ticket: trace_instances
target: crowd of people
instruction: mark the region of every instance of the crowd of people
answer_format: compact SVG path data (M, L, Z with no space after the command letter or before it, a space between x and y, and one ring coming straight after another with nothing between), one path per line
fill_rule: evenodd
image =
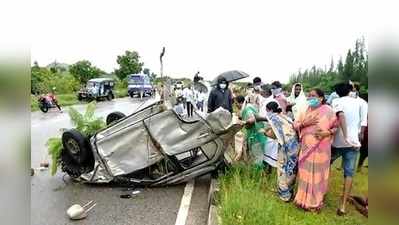
M356 169L357 158L360 150L360 157L358 168L360 169L367 155L367 103L365 99L359 96L359 85L351 82L344 82L335 85L335 91L327 101L326 96L323 90L316 88L311 89L306 94L302 85L298 83L293 85L291 95L284 94L281 83L277 81L267 84L262 83L261 78L256 77L251 84L247 87L244 96L234 89L230 91L229 84L223 77L219 79L216 87L210 92L208 102L208 114L221 107L238 116L244 127L243 131L236 134L236 161L243 160L268 173L276 167L277 177L278 196L285 202L292 201L299 207L309 211L319 211L323 207L325 196L328 190L328 183L331 165L337 158L342 158L342 168L344 179L342 198L337 209L337 214L341 216L347 213L346 206L349 198ZM296 183L297 189L293 190Z
M188 118L194 117L193 116L194 107L198 112L204 112L204 106L206 98L206 95L203 90L195 90L193 86L189 83L187 86L182 89L177 89L174 91L176 100L174 109L178 114L183 115L185 110L186 110L186 114Z

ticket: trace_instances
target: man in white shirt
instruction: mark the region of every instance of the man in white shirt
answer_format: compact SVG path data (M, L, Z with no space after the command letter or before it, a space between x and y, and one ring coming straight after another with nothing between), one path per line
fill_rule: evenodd
M205 95L202 91L201 89L200 91L196 92L196 105L198 110L202 112L203 112L204 103L205 99Z
M192 88L190 84L183 90L183 95L185 99L186 102L187 114L188 117L192 117L193 115L193 111L194 97L194 93Z
M333 140L331 154L331 164L338 158L342 156L342 161L344 173L344 191L342 201L340 206L337 210L337 215L343 215L347 212L345 210L347 198L349 197L352 185L352 181L355 171L358 152L361 145L360 143L359 136L360 131L359 124L363 124L365 123L361 118L361 103L356 99L349 96L352 89L351 85L347 83L341 83L335 86L336 93L341 97L332 100L332 106L337 115L339 123L339 128Z
M351 93L349 95L359 101L360 105L360 117L359 130L360 128L359 138L361 142L363 141L364 137L365 128L369 125L367 124L368 110L368 104L364 99L359 96L360 87L359 84L353 84L353 89Z

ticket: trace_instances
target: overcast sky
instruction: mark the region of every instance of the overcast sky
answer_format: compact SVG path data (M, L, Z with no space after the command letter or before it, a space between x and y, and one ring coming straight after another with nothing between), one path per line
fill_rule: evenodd
M162 47L166 46L166 53L164 57L164 74L174 77L192 77L197 70L208 80L225 71L236 69L249 73L252 77L259 76L266 82L277 80L286 82L291 74L299 70L309 68L314 64L321 67L329 66L332 56L336 60L341 56L345 56L348 49L353 47L356 39L364 36L367 42L367 29L370 25L366 15L369 9L362 1L331 1L327 4L322 1L272 1L268 4L261 1L201 1L127 1L103 3L99 1L57 1L50 0L35 2L36 11L30 22L33 28L31 35L31 59L44 66L54 61L72 64L79 60L86 59L105 71L110 72L117 68L116 57L126 50L138 51L145 66L158 74L160 69L159 56Z

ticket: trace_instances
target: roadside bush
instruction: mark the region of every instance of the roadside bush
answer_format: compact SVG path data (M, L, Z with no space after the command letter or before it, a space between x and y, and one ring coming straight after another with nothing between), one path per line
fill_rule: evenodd
M76 129L87 137L89 137L96 133L99 130L105 127L106 125L102 117L95 117L94 114L96 106L96 102L94 101L89 103L84 114L79 113L77 110L72 107L69 110L69 116L72 123L75 128ZM60 137L53 137L48 139L47 143L49 155L50 155L52 160L51 165L51 175L54 175L57 171L61 154L62 148L62 141Z
M31 94L41 94L48 93L54 86L56 89L56 93L59 94L73 93L77 91L80 87L79 81L71 74L65 71L63 72L52 72L46 68L32 67L31 72Z

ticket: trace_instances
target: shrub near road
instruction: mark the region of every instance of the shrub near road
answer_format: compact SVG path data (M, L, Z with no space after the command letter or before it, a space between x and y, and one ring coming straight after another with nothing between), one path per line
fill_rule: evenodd
M342 171L337 170L336 166L341 165L340 161L333 164L331 172L329 190L326 197L325 206L319 214L305 211L296 207L293 203L286 203L281 201L276 194L276 172L266 176L255 169L245 165L237 165L232 168L223 176L219 179L220 183L220 192L218 196L218 213L221 218L223 225L269 225L309 225L317 224L330 225L346 224L354 225L367 224L368 220L354 209L348 202L348 214L343 217L336 216L336 211L342 190L343 178ZM366 196L368 192L368 169L364 168L362 172L355 174L352 194L357 195Z

